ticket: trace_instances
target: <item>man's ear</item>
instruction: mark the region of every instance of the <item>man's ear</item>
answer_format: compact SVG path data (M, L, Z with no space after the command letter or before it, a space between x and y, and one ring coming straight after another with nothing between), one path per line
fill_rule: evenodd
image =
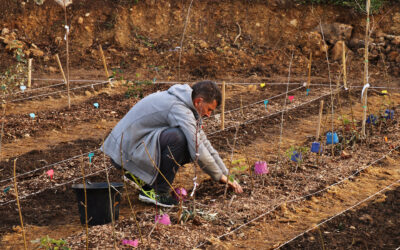
M201 97L196 97L195 99L194 97L193 104L195 107L196 109L198 107L199 103L203 102L205 100Z

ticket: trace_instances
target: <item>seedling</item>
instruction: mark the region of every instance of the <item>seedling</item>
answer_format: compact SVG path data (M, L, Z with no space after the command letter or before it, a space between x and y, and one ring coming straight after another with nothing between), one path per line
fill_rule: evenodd
M385 112L384 116L386 120L387 119L394 119L394 110L388 109L386 109Z
M49 237L48 235L45 236L39 239L33 240L30 242L40 244L39 248L43 248L47 250L55 249L62 250L68 250L72 249L68 247L66 241L62 239L57 240Z
M303 161L303 157L309 150L309 148L308 147L296 146L291 146L286 152L286 154L290 160L297 163L296 168L296 172L299 165L300 167Z
M144 86L148 85L152 85L150 84L154 83L150 80L137 80L133 82L127 80L125 84L124 85L128 87L128 89L125 93L125 97L128 98L136 97L137 98L143 98L144 88Z
M377 125L377 119L378 117L372 114L370 115L369 115L366 121L367 124L370 124Z

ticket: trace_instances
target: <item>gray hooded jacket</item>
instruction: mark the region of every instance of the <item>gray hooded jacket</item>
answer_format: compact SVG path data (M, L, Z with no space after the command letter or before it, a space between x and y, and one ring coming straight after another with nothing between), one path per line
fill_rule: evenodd
M130 110L114 128L105 141L101 150L110 157L117 163L133 174L149 184L153 184L158 174L158 172L145 150L145 145L157 167L160 165L160 150L159 137L162 131L168 128L175 127L179 127L183 132L187 140L188 147L191 158L194 160L196 156L196 119L199 115L194 106L191 98L192 88L188 85L174 85L166 91L154 93L144 98L135 105ZM198 130L198 151L199 155L198 162L201 168L216 181L220 180L222 174L227 175L228 173L227 169L216 150L211 145L202 129Z

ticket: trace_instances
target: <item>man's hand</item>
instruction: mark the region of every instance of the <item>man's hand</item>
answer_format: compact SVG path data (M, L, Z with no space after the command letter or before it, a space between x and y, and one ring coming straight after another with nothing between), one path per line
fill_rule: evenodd
M228 176L222 175L220 181L221 183L225 183L225 185L228 181L228 186L232 188L235 192L236 193L242 193L243 191L243 190L239 183L236 182L236 180L232 182L227 180L229 179L226 177Z

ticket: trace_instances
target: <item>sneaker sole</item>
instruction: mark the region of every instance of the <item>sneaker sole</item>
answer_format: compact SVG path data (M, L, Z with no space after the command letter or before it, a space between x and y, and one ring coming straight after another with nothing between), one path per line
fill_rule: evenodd
M169 205L158 202L157 202L154 200L146 196L139 194L139 200L143 202L152 204L164 207L169 208L175 207L175 205Z

